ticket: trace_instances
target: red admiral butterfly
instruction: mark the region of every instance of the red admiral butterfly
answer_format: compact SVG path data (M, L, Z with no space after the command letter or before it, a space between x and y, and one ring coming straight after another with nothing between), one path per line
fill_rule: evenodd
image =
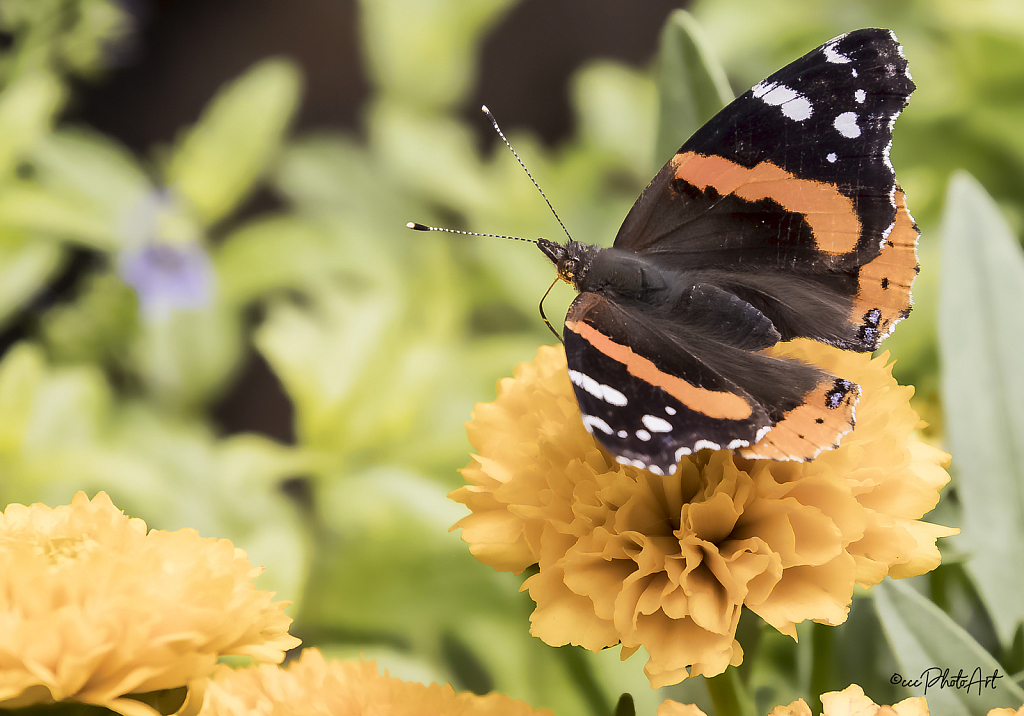
M636 200L610 248L540 239L535 242L556 267L558 276L581 292L566 314L564 338L568 368L585 427L621 462L661 474L674 473L680 458L702 449L730 449L744 457L803 461L835 446L853 427L860 386L807 363L766 353L777 342L804 337L851 351L872 351L911 310L911 286L918 270L916 247L918 233L889 159L893 125L915 88L896 36L886 29L864 29L834 38L753 87L722 110L685 142ZM408 227L427 231L433 228L411 223Z
M872 351L911 310L910 288L917 272L917 231L889 159L893 125L914 89L900 45L891 31L867 28L834 38L751 88L700 128L658 173L630 210L611 248L539 240L540 249L557 267L558 275L581 292L566 314L564 340L569 371L586 428L622 463L671 474L682 457L704 448L734 450L744 457L803 461L834 447L853 426L859 386L801 361L769 356L765 351L777 342L803 337L853 351Z

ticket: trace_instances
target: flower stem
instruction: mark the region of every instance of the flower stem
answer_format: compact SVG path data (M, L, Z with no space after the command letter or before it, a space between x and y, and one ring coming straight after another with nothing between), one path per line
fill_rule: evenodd
M704 679L716 710L717 716L756 716L756 708L754 702L747 693L736 669L732 668L719 675Z

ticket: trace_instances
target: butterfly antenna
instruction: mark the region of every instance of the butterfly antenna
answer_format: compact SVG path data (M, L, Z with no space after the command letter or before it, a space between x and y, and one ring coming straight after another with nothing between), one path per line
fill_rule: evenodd
M527 242L537 244L537 240L524 238L515 236L476 232L457 230L449 228L429 226L414 222L408 222L405 226L409 229L420 231L436 231L463 235L500 238Z
M514 156L546 203L554 217L559 224L569 240L573 240L567 229L555 210L553 206L516 151L504 134L490 110L486 105L482 105L481 109L485 115L489 118L495 130Z

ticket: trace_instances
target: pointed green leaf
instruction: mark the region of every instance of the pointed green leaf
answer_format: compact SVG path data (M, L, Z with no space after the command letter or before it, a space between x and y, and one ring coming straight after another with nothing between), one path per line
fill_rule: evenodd
M34 344L23 342L12 346L0 361L0 475L0 506L15 501L27 503L56 497L53 485L59 481L78 481L75 486L59 495L60 500L69 499L96 467L96 443L103 430L110 409L111 395L104 377L97 366L54 367L48 364L43 349Z
M683 10L676 10L669 18L662 31L660 43L657 78L660 101L660 117L655 161L662 162L670 158L684 141L734 97L723 68L712 51L703 31L693 16Z
M270 291L287 288L307 290L335 279L345 268L333 237L317 224L293 215L275 215L250 222L227 236L215 254L221 294L230 305L239 306L259 298Z
M93 208L92 214L102 217L109 223L111 234L119 230L126 215L152 187L146 172L129 150L114 139L95 132L78 128L57 130L42 140L33 153L38 182L53 194L83 203Z
M116 247L118 238L108 217L97 211L96 205L90 202L84 197L61 196L28 182L11 183L0 195L0 230L30 231L78 242L96 250L107 251Z
M951 620L948 615L906 583L886 580L872 590L877 609L901 669L899 676L912 682L920 681L921 685L909 684L914 696L926 696L931 713L953 716L961 715L984 716L991 709L1001 707L1017 707L1024 702L1024 690L1014 684L1000 664L961 627ZM973 686L956 688L937 680L941 672L949 668L948 679L954 679L961 670ZM995 673L1001 677L984 684L983 680Z
M206 109L201 119L180 141L170 161L166 175L167 184L190 201L202 223L212 224L225 216L241 201L263 175L279 149L299 98L300 90L300 74L293 64L285 60L273 59L259 63L220 92Z
M643 182L648 181L654 147L655 118L657 110L657 95L656 88L649 75L608 61L596 61L577 71L572 78L572 94L578 115L579 135L592 146L610 153L641 176Z
M942 233L942 282L939 298L939 335L945 420L963 513L962 532L956 545L969 556L966 568L974 580L1003 644L1010 644L1016 627L1024 618L1024 549L1024 465L1019 458L1024 454L1024 373L1020 368L1024 350L1024 258L1020 246L992 199L970 175L960 172L950 181Z
M401 98L402 103L432 108L454 105L471 90L476 71L478 48L488 30L498 22L515 0L434 0L430 2L409 2L405 0L364 0L359 3L362 47L367 72L379 94Z
M0 92L0 176L8 175L12 170L15 164L34 143L49 130L54 115L62 103L63 91L56 79L48 73L37 72L23 76Z
M237 368L242 356L242 348L239 315L221 302L215 302L211 305L198 309L171 310L167 315L144 319L134 349L134 355L151 395L164 406L189 407L200 404L223 391Z
M19 232L0 232L0 327L37 293L42 290L44 283L58 270L64 254L59 245L51 241L30 238Z
M614 716L636 716L636 711L632 695L628 693L623 693L620 696L615 709Z

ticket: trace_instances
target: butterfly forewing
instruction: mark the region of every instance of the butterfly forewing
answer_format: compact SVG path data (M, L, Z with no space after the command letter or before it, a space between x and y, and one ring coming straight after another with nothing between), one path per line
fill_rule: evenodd
M860 269L880 255L894 231L897 215L897 185L889 157L893 126L914 88L899 44L890 31L871 29L835 38L769 77L731 103L690 138L658 174L631 209L616 238L614 246L656 257L661 267L706 272L704 277L759 307L773 321L784 339L808 337L852 350L873 350L897 321L910 311L908 272L916 274L916 251L900 251L885 261L897 275L888 278L885 290L858 302ZM905 246L917 240L912 218L893 240ZM885 315L890 325L883 330L879 317Z

